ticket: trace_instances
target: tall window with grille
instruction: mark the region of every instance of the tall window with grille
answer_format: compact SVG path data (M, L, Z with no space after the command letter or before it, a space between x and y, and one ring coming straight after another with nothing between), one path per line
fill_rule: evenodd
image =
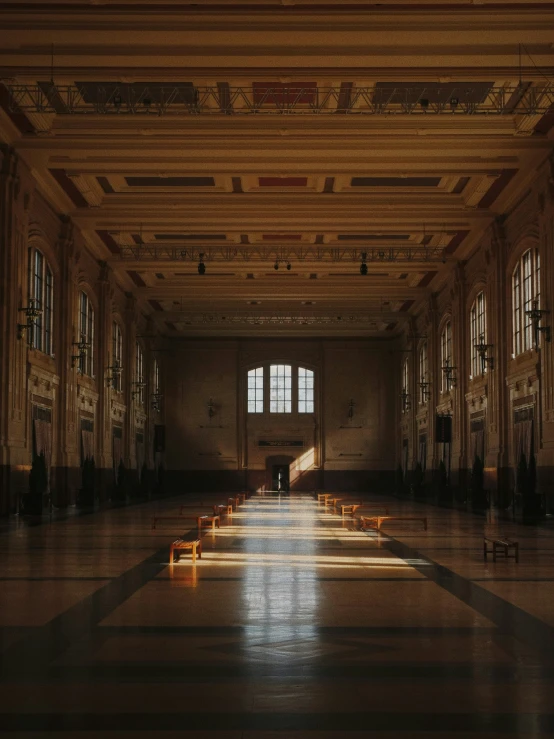
M487 366L481 364L481 358L476 348L476 344L486 343L487 339L486 324L486 305L484 292L480 292L476 297L472 305L470 312L470 343L471 373L472 377L476 377L481 374L487 371Z
M451 322L447 321L441 333L441 391L445 393L450 391L452 387L452 382L451 375L444 369L453 366L452 355L452 333Z
M298 413L314 413L314 371L302 367L298 367Z
M139 405L144 406L145 396L144 358L143 348L137 340L136 344L135 359L135 397Z
M264 413L264 385L263 381L264 370L262 366L248 371L247 381L248 383L247 391L248 395L248 413Z
M512 281L513 350L516 356L532 348L534 344L533 325L528 312L533 309L533 303L536 303L536 308L540 309L540 257L538 248L526 250L518 262L513 274Z
M113 389L120 393L122 389L122 370L123 340L121 328L117 321L113 321L112 326L112 367L119 367L119 371L112 372L113 377L112 384Z
M90 300L86 292L81 291L79 298L79 340L88 345L85 353L80 356L78 368L80 373L90 377L94 377L94 342L95 320L94 309Z
M159 395L161 391L160 390L160 368L158 360L154 358L153 369L153 392L155 395Z
M409 386L409 361L407 357L403 361L402 370L401 386L402 388L401 392L402 402L402 412L406 412L410 409Z
M43 254L37 248L29 248L28 253L29 265L28 286L28 300L34 302L40 313L28 335L29 346L50 356L53 352L52 332L53 324L53 274Z
M281 364L270 365L270 413L292 413L292 369L291 365Z
M419 390L418 399L420 405L425 405L427 402L429 386L428 371L428 363L427 342L425 342L420 346L419 357Z

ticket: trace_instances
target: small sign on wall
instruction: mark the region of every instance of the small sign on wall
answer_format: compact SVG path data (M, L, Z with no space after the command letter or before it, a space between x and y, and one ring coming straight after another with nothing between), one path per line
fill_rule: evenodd
M303 447L304 445L303 440L258 440L258 447Z

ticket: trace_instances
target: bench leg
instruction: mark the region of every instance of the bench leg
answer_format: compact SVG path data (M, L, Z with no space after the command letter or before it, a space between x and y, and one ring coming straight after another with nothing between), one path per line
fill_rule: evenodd
M493 563L497 562L496 561L496 542L493 542Z
M201 559L202 553L202 541L200 540L197 545L197 553L198 559Z
M485 541L484 543L484 559L486 562L487 558L488 551L487 549L487 545Z

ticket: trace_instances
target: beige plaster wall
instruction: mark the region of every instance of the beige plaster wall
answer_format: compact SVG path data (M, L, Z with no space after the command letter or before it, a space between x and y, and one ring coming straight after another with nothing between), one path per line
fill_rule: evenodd
M280 454L295 458L291 468L291 479L308 469L351 470L389 470L394 468L394 359L388 343L365 341L329 341L242 341L180 342L165 356L167 393L171 399L166 408L167 440L166 466L171 470L252 470L265 471L268 457ZM255 415L246 413L246 374L249 368L276 361L309 367L315 371L316 399L314 414ZM303 441L303 447L268 448L259 446L259 439L294 439ZM207 406L211 397L215 415L209 418ZM354 416L349 419L349 407L351 398L354 402Z

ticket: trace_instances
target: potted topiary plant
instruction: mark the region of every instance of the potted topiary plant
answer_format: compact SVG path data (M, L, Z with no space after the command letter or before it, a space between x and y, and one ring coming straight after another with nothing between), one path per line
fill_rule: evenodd
M542 513L541 496L536 494L536 464L535 455L531 453L528 465L522 453L520 461L521 471L518 469L520 476L519 482L523 485L521 492L522 496L522 517L524 523L534 523L540 518ZM522 458L525 463L525 474L521 460Z
M93 458L87 458L83 461L82 468L82 485L78 499L78 503L80 506L87 507L94 505L95 491L95 463Z
M121 501L125 501L127 496L127 473L125 465L122 458L119 463L117 473L116 496L116 500Z
M444 460L440 460L439 465L437 472L437 498L439 502L445 502L449 499L450 495L448 476L446 466Z
M479 456L476 456L473 464L471 479L471 496L472 506L474 510L483 510L487 508L488 504L484 487L484 466L483 462Z
M41 515L43 506L43 498L48 488L48 474L44 452L39 455L34 454L29 479L29 493L24 499L24 512L33 515Z
M418 461L412 473L411 492L414 498L418 498L423 497L425 492L424 483L424 474L422 466Z

